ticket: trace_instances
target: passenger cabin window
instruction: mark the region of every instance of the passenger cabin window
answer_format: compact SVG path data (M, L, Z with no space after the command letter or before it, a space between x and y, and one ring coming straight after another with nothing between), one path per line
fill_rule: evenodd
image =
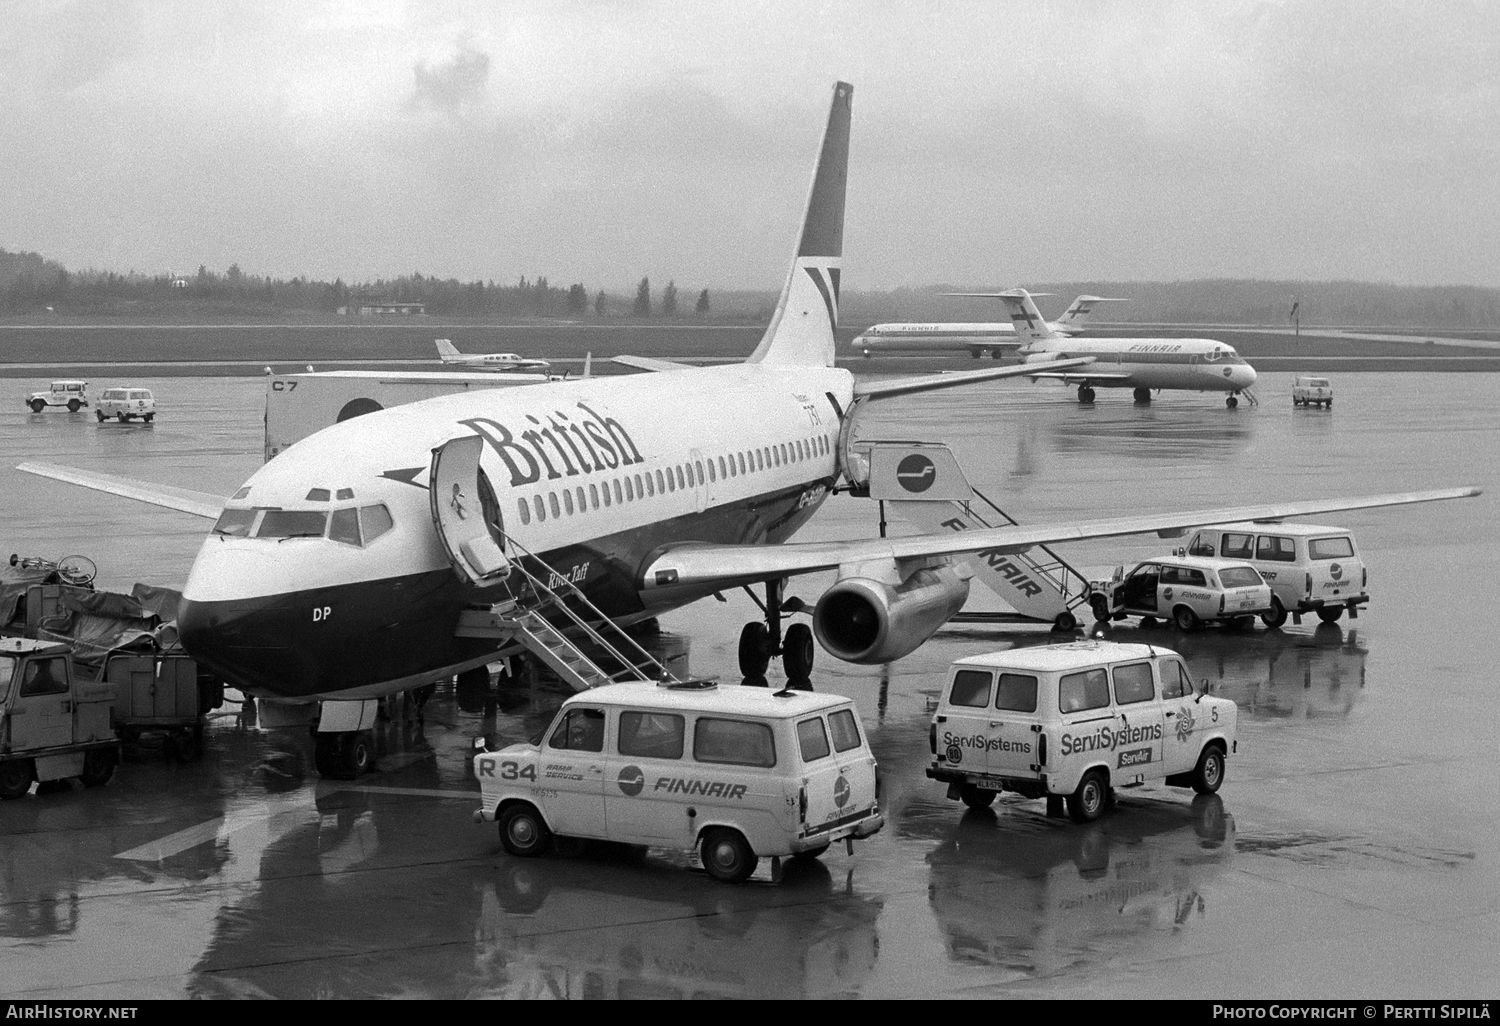
M1253 557L1253 536L1249 534L1235 533L1225 533L1222 537L1222 557L1248 559Z
M815 717L798 723L797 728L800 752L804 763L810 762L830 756L831 750L822 719Z
M1176 660L1166 660L1161 663L1162 693L1164 699L1171 699L1191 697L1193 693L1192 683L1182 663Z
M566 713L551 737L548 745L553 749L588 752L602 752L605 732L605 716L601 710L587 709L574 709Z
M1146 662L1115 667L1113 672L1116 704L1123 705L1148 701L1154 698L1154 687L1150 665Z
M621 755L641 758L680 759L684 751L685 721L683 715L627 711L620 714L619 725L618 750Z
M738 765L753 767L773 767L776 763L774 740L770 727L762 723L702 717L695 722L694 757L698 762Z
M546 511L544 501L542 497L539 495L534 497L534 505L536 517L539 522L544 522L546 519Z
M1256 558L1260 560L1290 562L1294 562L1296 558L1294 539L1287 537L1262 535L1257 539Z
M829 719L835 750L841 753L857 747L862 743L856 718L852 710L843 709L830 714Z
M999 680L999 687L996 694L995 708L1002 710L1021 712L1036 712L1038 681L1035 676L1019 674L1001 673Z
M1351 558L1354 554L1351 540L1345 536L1314 539L1309 540L1309 558L1316 560L1343 558Z
M1110 702L1109 688L1106 671L1102 667L1061 676L1059 683L1059 711L1066 713L1109 707Z
M565 512L569 515L573 515L574 511L573 501L571 491L563 488L562 495Z
M519 516L522 524L529 524L531 519L530 511L530 507L526 498L523 497L518 499L518 506Z
M561 508L556 492L548 492L548 503L552 517L557 518L561 516Z
M964 707L983 708L988 706L992 675L991 671L957 670L950 694L950 704Z

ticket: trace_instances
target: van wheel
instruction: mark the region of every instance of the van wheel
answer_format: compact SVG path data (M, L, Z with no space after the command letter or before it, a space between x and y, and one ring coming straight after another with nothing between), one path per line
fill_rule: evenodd
M41 399L35 399L29 404L34 413L42 413L46 407L45 401Z
M997 798L997 792L970 784L962 784L960 792L960 797L963 803L970 808L978 810L989 808Z
M20 798L28 793L33 778L33 769L31 759L23 759L0 762L0 800L8 800Z
M748 878L754 872L759 860L741 834L734 830L721 828L709 831L704 838L701 850L701 859L705 869L716 879L728 883L738 883Z
M1281 627L1287 620L1288 614L1278 597L1273 595L1271 609L1267 612L1261 614L1260 618L1267 627L1274 628Z
M1335 623L1340 619L1344 611L1342 606L1336 606L1332 607L1323 607L1318 609L1316 613L1318 619L1324 623Z
M815 656L815 648L812 630L807 624L797 623L788 628L784 636L782 660L786 675L790 681L800 681L809 679Z
M374 767L374 758L369 739L361 732L353 732L344 747L344 767L351 779L372 771Z
M1090 598L1090 607L1096 620L1102 622L1107 622L1111 619L1111 615L1108 602L1103 596L1096 594Z
M123 423L127 423L129 419L128 415L121 413L117 414L117 418L118 422Z
M116 763L113 753L105 749L94 749L86 752L83 770L79 778L86 787L103 786L114 776Z
M104 422L107 418L106 414L101 410L96 410L96 418L100 423Z
M1092 770L1084 775L1075 792L1067 797L1068 813L1075 822L1082 823L1092 822L1098 818L1106 806L1108 798L1108 787L1100 770Z
M1215 745L1203 749L1193 773L1192 786L1198 794L1211 794L1217 792L1223 781L1225 769L1225 759L1222 749Z
M502 846L508 854L518 857L534 857L544 853L551 844L552 835L539 812L531 804L517 803L507 807L499 816L498 825Z
M764 675L770 660L770 651L769 630L764 623L753 621L744 625L740 635L738 651L739 664L742 676L749 677Z
M1186 606L1178 606L1173 611L1173 621L1176 627L1183 631L1192 631L1197 629L1199 625L1199 619L1192 609Z
M154 418L154 413L148 413L143 416L143 421L147 423L151 423Z
M67 407L70 413L77 413L81 407L80 401L76 399L68 400Z

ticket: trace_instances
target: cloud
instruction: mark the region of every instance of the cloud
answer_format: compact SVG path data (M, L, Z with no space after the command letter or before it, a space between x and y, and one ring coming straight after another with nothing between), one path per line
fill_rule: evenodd
M454 114L467 105L478 103L484 99L490 72L491 59L489 55L477 49L468 40L461 40L457 45L457 52L444 62L431 67L425 60L416 62L413 71L414 81L411 105L414 109Z

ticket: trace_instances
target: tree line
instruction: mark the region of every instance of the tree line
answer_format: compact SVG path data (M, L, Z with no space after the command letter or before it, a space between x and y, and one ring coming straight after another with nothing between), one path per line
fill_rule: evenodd
M288 279L244 273L236 263L220 274L202 265L192 274L68 270L59 263L30 252L9 252L0 248L0 313L24 313L45 310L79 313L104 313L127 308L168 309L186 304L227 313L260 314L288 311L357 313L362 305L421 303L428 315L457 317L510 316L558 317L595 316L675 317L679 315L676 281L670 281L655 302L648 277L642 278L633 303L628 308L601 289L591 292L583 283L555 286L544 276L522 277L513 285L427 276L420 273L363 283L330 282L299 276ZM693 313L699 317L710 314L709 290L701 289Z

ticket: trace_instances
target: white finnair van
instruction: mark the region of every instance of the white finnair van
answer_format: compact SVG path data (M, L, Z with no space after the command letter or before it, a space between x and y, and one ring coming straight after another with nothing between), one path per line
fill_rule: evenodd
M1217 791L1223 779L1227 756L1236 749L1236 703L1194 690L1183 659L1175 652L1152 645L1086 641L1012 650L961 659L951 665L949 679L931 725L930 742L933 759L926 776L949 784L948 797L974 808L988 807L1003 789L1031 798L1048 797L1050 814L1057 814L1064 799L1070 815L1078 823L1096 819L1107 805L1112 788L1139 785L1152 778L1207 794Z
M620 683L580 693L567 700L538 742L477 753L472 764L483 798L474 820L498 822L501 844L512 856L531 857L548 851L554 835L699 851L705 869L717 879L736 883L752 875L761 857L820 856L834 841L867 838L883 827L874 758L851 700L835 695L739 686Z

